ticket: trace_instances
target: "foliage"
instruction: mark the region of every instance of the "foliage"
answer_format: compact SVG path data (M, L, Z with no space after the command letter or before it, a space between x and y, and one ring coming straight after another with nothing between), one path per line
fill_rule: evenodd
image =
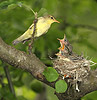
M97 12L96 14L97 8L97 0L28 0L0 0L0 35L6 43L12 46L12 41L25 32L30 25L32 24L34 17L32 12L23 6L21 5L26 5L34 10L38 12L38 16L41 16L47 14L47 13L55 16L57 20L58 20L62 23L58 24L54 23L50 29L47 34L41 37L35 41L33 51L42 61L44 63L51 66L52 64L50 60L49 61L49 56L53 56L58 50L56 49L60 46L59 45L57 38L63 38L64 34L65 33L70 42L73 46L73 51L79 53L77 54L83 53L86 57L89 56L88 59L93 59L93 61L97 62L97 31L94 30L90 28L85 27L81 27L80 25L97 27ZM9 68L12 80L16 91L16 95L19 100L33 100L35 96L35 94L31 89L31 84L33 85L34 78L33 78L26 72L19 69L14 68L10 66L9 67ZM2 78L0 76L0 80L2 79L3 83L6 87L4 89L1 84L0 87L0 98L5 95L1 92L4 92L6 88L7 91L8 90L5 97L10 100L15 97L10 93L10 92L7 85L5 84L8 84L3 67L2 63L0 61L0 75ZM21 43L13 47L23 51L27 51L28 42L23 45ZM89 94L85 100L89 100L90 99L95 100L96 97L97 99L96 93L95 91L93 96ZM26 92L22 94L19 91L24 91L19 89L20 88L24 88L25 90L27 89L32 91L31 94L32 92L31 96L26 90ZM25 97L25 94L26 94L30 95L29 97ZM91 68L93 69L97 67L97 66L93 67ZM75 28L74 25L78 25ZM20 94L21 95L18 95L18 91ZM93 98L94 96L95 94L95 98ZM49 98L48 96L48 100L50 100Z
M56 82L55 87L57 93L64 93L67 89L67 84L64 80L60 80Z
M55 86L56 92L60 93L64 93L66 91L67 87L67 82L66 84L65 80L63 80L55 81L57 80L59 75L58 75L57 71L53 68L51 67L49 67L45 69L43 73L43 74L49 82L52 82L56 81Z
M58 75L57 71L53 68L51 67L49 67L45 69L43 73L43 74L49 82L52 82L57 80L59 75Z

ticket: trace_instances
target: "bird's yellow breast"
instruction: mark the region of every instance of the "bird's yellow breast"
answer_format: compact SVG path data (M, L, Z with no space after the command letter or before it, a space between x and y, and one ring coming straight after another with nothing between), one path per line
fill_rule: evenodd
M50 27L51 25L51 23L50 23L46 20L44 18L40 17L38 20L38 22L36 24L36 32L34 37L38 37L46 33ZM33 23L25 33L26 34L30 37L32 36L34 28L34 24Z
M51 24L47 23L48 22L43 19L42 19L38 21L36 27L37 31L36 29L37 34L36 32L35 37L37 37L41 36L41 35L46 33L50 27L50 25Z

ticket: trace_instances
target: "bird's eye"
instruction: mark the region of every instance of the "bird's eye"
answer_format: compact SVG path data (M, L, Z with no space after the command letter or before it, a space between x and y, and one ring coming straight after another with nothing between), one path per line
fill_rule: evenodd
M52 16L51 19L54 19Z

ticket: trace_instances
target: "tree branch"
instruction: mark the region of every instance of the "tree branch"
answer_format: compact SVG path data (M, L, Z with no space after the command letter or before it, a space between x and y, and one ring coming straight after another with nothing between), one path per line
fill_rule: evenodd
M46 67L34 54L30 55L27 55L25 52L17 50L13 47L10 46L3 42L3 41L0 37L0 59L4 61L13 66L23 69L28 71L35 77L37 77L38 74L43 72L43 71Z
M25 52L17 50L15 48L8 45L0 38L0 59L15 67L20 68L23 70L25 70L31 73L34 77L43 82L49 85L50 86L54 87L55 82L54 84L54 82L52 83L47 82L43 75L42 74L42 73L47 66L44 65L35 55L36 54L29 55L28 56ZM69 88L69 84L67 81L68 85L68 91L67 91L64 93L56 93L56 94L59 99L60 100L77 100L82 97L88 93L92 92L93 91L97 90L97 70L93 71L90 71L89 74L79 85L80 92L74 91L76 90L72 87Z

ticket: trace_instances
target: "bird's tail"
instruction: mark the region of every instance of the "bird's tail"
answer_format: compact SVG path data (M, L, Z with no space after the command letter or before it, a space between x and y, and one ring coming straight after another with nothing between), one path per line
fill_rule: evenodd
M27 30L25 33L16 39L12 42L14 46L15 45L21 42L23 42L24 44L25 41L30 39L31 37L31 35L27 34Z

